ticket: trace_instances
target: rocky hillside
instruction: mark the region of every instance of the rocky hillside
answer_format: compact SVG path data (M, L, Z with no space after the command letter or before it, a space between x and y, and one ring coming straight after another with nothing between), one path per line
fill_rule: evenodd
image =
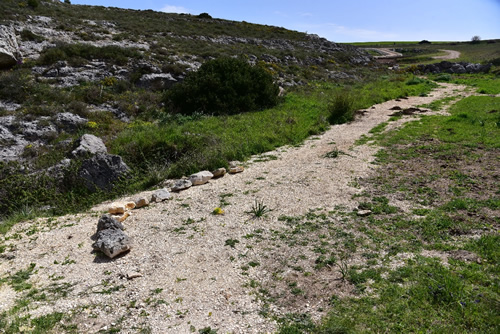
M82 146L82 134L95 135L102 158L98 164L103 168L94 173L108 175L116 170L130 170L119 157L107 155L106 147L121 131L137 121L156 122L164 112L162 101L163 92L183 80L188 73L197 70L205 61L223 56L237 56L247 60L252 65L261 67L273 75L275 82L284 89L289 90L315 80L345 81L357 79L361 74L360 69L371 64L371 57L356 47L334 43L320 37L276 27L212 18L207 12L198 16L66 4L58 1L31 1L1 0L0 8L0 181L8 175L36 175L42 171L47 171L60 178L66 168L81 168L82 160L71 152ZM80 171L80 174L91 175L92 171ZM0 199L8 194L0 192ZM91 182L100 183L90 176ZM78 167L72 165L78 159ZM9 183L6 187L16 186Z

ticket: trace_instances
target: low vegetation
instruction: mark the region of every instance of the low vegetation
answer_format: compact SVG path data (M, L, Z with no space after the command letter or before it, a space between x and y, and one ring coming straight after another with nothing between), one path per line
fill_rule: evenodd
M362 265L348 265L348 269L342 269L345 279L355 286L354 297L344 298L332 295L328 315L317 324L306 314L292 314L281 319L282 326L279 333L307 333L414 332L418 331L476 333L495 333L497 325L498 276L499 270L498 254L500 250L498 233L500 206L498 178L495 173L500 151L500 122L498 97L470 97L457 102L450 111L452 116L428 116L406 125L403 129L382 133L377 140L385 148L378 153L379 170L376 176L362 183L366 191L359 197L360 209L372 210L371 216L361 217L346 212L350 234L341 235L337 242L345 241L350 258L361 255ZM338 245L330 251L324 246L326 254L333 253L316 261L318 268L329 266L335 268ZM390 204L395 199L410 202L410 208L403 211ZM296 217L295 223L308 224L312 217ZM330 222L327 215L321 221ZM331 212L332 218L340 214Z
M190 73L183 82L175 86L166 93L167 112L181 113L185 115L191 115L196 113L218 115L226 115L258 110L275 106L278 102L278 86L274 84L272 75L267 72L262 68L257 66L252 66L245 60L223 57L204 63L198 71Z

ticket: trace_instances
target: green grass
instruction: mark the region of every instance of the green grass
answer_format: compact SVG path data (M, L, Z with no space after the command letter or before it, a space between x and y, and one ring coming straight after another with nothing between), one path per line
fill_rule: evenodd
M497 75L493 74L478 74L472 75L462 74L446 75L440 74L442 75L432 75L429 77L438 81L451 82L453 83L466 85L470 86L475 87L476 92L483 94L500 94L500 80Z
M4 220L0 225L0 232L5 233L18 221L42 215L60 214L86 209L94 203L128 192L149 188L168 177L177 177L206 169L210 170L225 166L232 160L244 160L255 154L262 153L284 145L297 145L308 137L324 132L329 126L329 121L335 123L330 117L328 105L334 95L344 92L356 97L351 110L366 108L376 103L403 96L416 95L429 92L434 85L426 81L413 85L404 84L409 77L402 75L382 76L371 81L344 87L329 83L313 83L302 89L289 93L277 107L260 111L228 116L209 117L201 115L186 117L173 116L162 112L144 112L138 120L126 126L105 118L96 118L98 113L89 113L88 118L96 123L97 127L90 132L105 137L117 137L112 141L107 143L110 153L121 155L134 172L131 178L122 181L113 193L90 193L75 176L79 165L74 165L65 179L63 188L44 174L27 175L12 164L0 164L0 193L2 197L12 199L1 203ZM50 161L43 163L43 156L51 156L49 152L39 153L38 163L42 167ZM65 94L79 96L81 87ZM51 207L49 211L41 212L37 209L47 205ZM134 94L130 92L123 98L133 100ZM64 155L62 150L59 155Z
M355 287L355 296L349 297L332 296L328 313L320 322L312 322L307 314L282 317L279 333L411 333L415 332L496 333L498 326L498 301L500 297L498 287L500 248L498 229L500 225L500 185L497 172L500 143L500 99L486 96L472 96L461 100L450 108L451 116L428 116L407 124L400 130L379 133L374 140L385 148L378 153L379 172L373 178L361 182L366 191L359 195L359 209L370 209L373 213L367 217L350 216L349 225L357 230L357 239L348 238L348 234L338 233L330 240L352 246L349 258L361 253L367 260L355 266L335 267L336 261L326 246L316 247L320 255L314 260L318 270L327 267L346 273L341 276ZM297 228L303 223L301 240L315 240L306 234L305 226L310 227L313 220L289 217L285 220ZM396 209L388 198L404 199L412 208L409 213ZM404 260L398 268L388 266L397 255L411 253L416 257ZM448 256L446 265L439 257L417 255L425 250ZM465 252L478 260L467 260L452 255L457 251ZM288 243L293 242L293 232L285 237ZM328 227L326 220L321 226Z
M288 94L280 105L272 109L230 116L210 117L202 117L198 119L188 119L180 123L170 122L166 124L161 122L134 122L111 143L111 151L122 156L128 164L142 168L154 166L155 161L161 160L171 162L164 171L165 176L175 177L206 169L212 169L227 165L228 160L244 160L254 154L262 153L283 145L300 143L307 137L324 132L329 126L328 122L329 116L327 108L329 97L344 89L327 83L318 83L310 86L308 90ZM434 86L428 82L422 82L416 85L404 85L406 77L393 76L349 88L348 93L356 96L353 109L365 108L375 103L402 96L415 95L428 91Z
M426 104L418 106L419 107L428 108L434 111L438 111L442 109L444 106L457 99L459 97L454 96L450 96L439 100L436 100L428 104Z
M485 275L478 276L473 273L479 269L476 265L452 264L451 268L445 267L436 261L423 258L417 258L391 273L388 280L377 289L378 297L364 297L360 299L342 300L335 304L324 322L311 332L316 333L355 333L382 332L391 333L431 331L437 333L443 332L464 333L494 333L497 323L497 294L492 292L488 287L491 279Z
M426 54L420 55L413 55L409 57L409 61L413 64L415 61L434 62L439 62L442 60L436 60L426 59L433 56L442 54L437 50L455 50L461 53L460 57L451 61L455 62L462 61L478 63L489 61L500 57L500 51L498 46L499 40L496 40L496 43L488 44L487 41L483 41L477 44L472 44L468 41L462 42L456 42L434 41L430 44L419 45L418 41L394 42L370 42L348 43L360 47L371 47L394 48L403 48L408 50L415 49L424 50Z
M422 117L420 121L406 124L404 131L399 131L381 141L383 145L392 145L398 143L402 144L414 142L420 138L430 135L439 140L442 144L444 149L446 149L446 143L452 143L466 145L470 147L486 146L492 148L500 148L500 112L491 112L500 109L500 99L493 97L484 97L472 96L456 103L449 111L453 115L449 116L438 116ZM408 150L407 155L412 153Z

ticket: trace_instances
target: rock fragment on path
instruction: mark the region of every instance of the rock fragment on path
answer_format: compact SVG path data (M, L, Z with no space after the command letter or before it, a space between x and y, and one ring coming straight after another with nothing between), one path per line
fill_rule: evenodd
M122 203L114 202L109 206L108 211L111 214L117 215L118 214L124 214L127 209L126 204Z
M370 210L359 210L357 213L357 215L361 217L365 217L371 215L372 213L372 211Z
M121 215L113 215L112 217L120 222L122 222L126 220L131 214L130 212L125 212L124 214L120 216Z
M132 273L128 273L126 276L127 279L130 280L137 278L143 277L143 275L141 273L137 272L130 272Z
M181 179L176 181L172 184L171 189L173 191L179 191L187 189L191 187L192 186L192 182L189 180L185 179Z
M212 170L213 178L219 178L224 176L227 172L228 171L224 168L219 168L217 169L213 171Z
M100 218L97 226L96 241L92 244L93 249L100 251L110 258L112 258L131 249L131 240L123 231L123 226L120 222L107 214Z
M135 207L136 209L144 207L149 205L149 201L147 197L140 197L142 198L138 198L135 202Z
M118 221L111 216L107 214L103 215L102 215L98 222L97 229L97 233L103 230L108 229L118 229L123 230L123 225Z
M231 174L240 173L244 171L244 167L242 166L241 162L237 161L230 161L229 164L229 173Z
M171 195L169 191L165 188L157 190L153 193L151 201L154 202L159 202L167 200L171 198Z
M193 174L189 177L189 181L191 181L192 185L196 186L197 185L201 185L206 183L211 179L213 178L213 174L211 172L207 171L203 171Z

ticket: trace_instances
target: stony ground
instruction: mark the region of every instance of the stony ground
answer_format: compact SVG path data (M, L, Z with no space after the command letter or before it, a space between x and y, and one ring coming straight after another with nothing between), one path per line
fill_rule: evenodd
M328 309L328 298L334 291L337 296L351 295L353 287L343 280L341 267L324 270L314 270L317 248L322 246L320 219L341 234L349 230L349 222L341 212L352 212L359 204L352 198L364 190L357 181L374 174L376 166L372 164L377 147L370 145L355 145L356 141L377 125L388 120L396 106L405 109L455 95L468 96L467 87L441 83L429 96L390 101L376 105L360 114L354 122L333 127L324 134L311 138L299 147L285 147L250 159L243 173L223 177L173 195L173 199L136 210L124 223L127 234L133 238L134 246L130 252L112 260L92 252L92 244L98 218L110 203L103 203L87 213L18 224L0 243L4 250L0 264L0 278L6 278L35 264L28 282L46 295L45 299L32 300L22 311L35 317L54 312L66 313L58 332L68 324L76 324L79 332L120 332L188 333L209 327L223 333L263 333L276 331L276 318L289 313L307 312L317 319ZM26 292L17 292L7 283L0 286L0 313L12 308ZM418 113L390 123L391 128L418 117ZM307 229L315 226L315 234L305 236L295 231ZM306 217L307 224L296 225L297 217ZM222 215L211 214L217 206L226 212ZM259 205L265 214L261 217L254 217ZM150 193L142 193L125 198L133 199ZM406 202L391 203L405 209ZM345 260L352 264L359 260L353 257Z

